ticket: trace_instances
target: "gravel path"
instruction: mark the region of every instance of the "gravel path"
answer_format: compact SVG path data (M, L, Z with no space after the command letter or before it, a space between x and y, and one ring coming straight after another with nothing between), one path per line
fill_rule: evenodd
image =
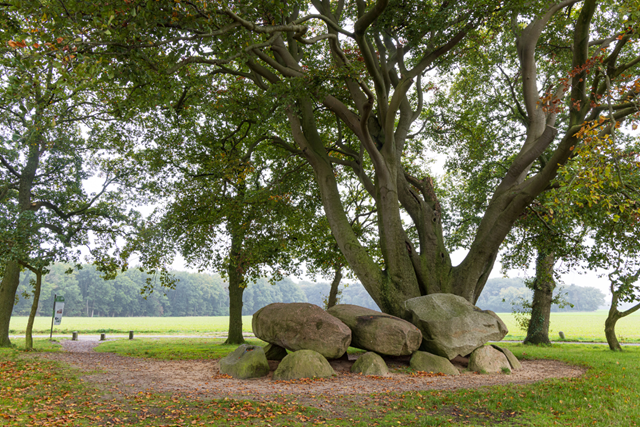
M40 354L39 356L66 363L84 372L83 379L110 390L129 394L141 392L166 392L211 398L230 397L252 398L257 400L268 399L276 395L300 395L304 397L366 394L391 391L400 392L418 390L474 388L499 384L526 384L550 378L577 377L585 373L586 369L551 360L522 361L523 369L514 372L510 375L499 374L483 375L465 372L458 376L414 376L404 373L394 373L388 377L369 377L351 374L349 370L355 359L330 361L338 376L322 380L303 380L284 382L271 380L272 373L264 378L249 380L231 379L219 373L217 360L177 360L173 361L127 357L109 353L98 353L93 350L101 342L88 340L76 341L65 340L61 342L65 352ZM408 357L402 358L388 358L390 368L398 370L408 366ZM279 362L271 361L272 372Z

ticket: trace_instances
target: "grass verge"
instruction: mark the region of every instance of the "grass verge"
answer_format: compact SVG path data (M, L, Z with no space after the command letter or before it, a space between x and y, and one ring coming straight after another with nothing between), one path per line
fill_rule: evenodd
M451 391L438 390L402 393L381 393L357 396L338 396L318 395L312 404L320 409L302 405L296 396L274 397L273 401L207 400L194 396L179 396L148 392L128 395L114 389L99 389L78 379L74 371L57 363L29 357L14 349L0 349L0 424L12 426L125 426L257 425L286 426L302 425L387 426L409 425L428 426L480 425L549 426L557 425L574 426L598 425L615 426L637 426L640 419L640 348L627 348L623 353L614 353L599 345L561 345L542 347L507 345L521 359L551 358L589 367L587 374L581 378L548 380L533 384L486 387L478 389ZM191 343L184 339L183 347L200 344L202 340ZM169 348L175 348L177 344L158 340Z

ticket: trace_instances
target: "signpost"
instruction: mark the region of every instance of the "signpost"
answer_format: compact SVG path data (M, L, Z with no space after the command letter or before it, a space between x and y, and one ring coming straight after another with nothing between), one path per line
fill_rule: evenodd
M60 325L62 319L64 307L64 301L65 301L63 296L58 296L54 294L54 306L52 315L52 319L50 335L50 341L52 338L53 325Z

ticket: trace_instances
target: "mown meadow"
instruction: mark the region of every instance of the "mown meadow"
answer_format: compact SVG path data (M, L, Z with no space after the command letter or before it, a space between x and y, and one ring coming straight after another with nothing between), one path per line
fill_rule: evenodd
M83 334L109 333L116 334L125 334L132 330L139 334L154 334L219 336L228 330L228 316L215 316L212 317L64 317L61 326L54 327L54 334L70 334L73 330ZM587 312L551 313L551 331L550 336L552 340L559 340L558 331L564 332L567 341L585 341L604 342L604 325L607 314L605 311ZM620 342L640 342L640 311L619 321L616 328ZM523 340L526 333L519 329L512 313L499 313L510 332L504 340ZM48 334L51 326L51 317L37 317L34 328L35 334ZM27 322L27 317L13 317L11 321L11 334L19 335L24 333ZM251 316L243 316L243 331L251 332Z
M397 426L401 425L432 426L504 425L509 426L584 426L588 425L619 426L637 426L640 419L640 348L632 347L621 353L614 353L600 345L577 345L561 344L548 347L535 347L508 343L509 348L521 359L551 358L586 367L587 373L579 378L547 380L532 384L485 387L452 391L440 390L400 393L380 393L352 396L318 396L302 401L296 396L277 396L258 401L226 399L207 399L188 394L172 395L150 391L130 394L118 390L117 383L105 390L79 378L79 373L62 364L27 355L15 349L0 349L0 424L10 426L242 426L247 425L280 426L323 425L340 426ZM180 358L202 357L202 340L184 340ZM130 353L141 343L116 340L108 350L124 354ZM221 357L232 350L234 346L221 346L219 342L211 341L210 357ZM36 347L43 351L57 351L58 347L43 340L37 340ZM175 340L156 340L158 347L165 343L169 348L175 346ZM157 352L142 357L163 357L159 348Z

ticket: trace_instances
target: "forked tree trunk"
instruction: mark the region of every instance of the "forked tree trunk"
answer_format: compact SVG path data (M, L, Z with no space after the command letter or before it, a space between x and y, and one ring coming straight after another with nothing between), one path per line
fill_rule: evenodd
M9 337L9 329L11 316L14 305L16 292L19 284L20 272L20 267L18 263L13 261L11 261L6 264L4 275L0 284L0 347L10 347L11 343Z
M332 282L328 299L327 304L327 309L332 307L337 304L337 299L339 287L341 281L342 275L342 266L337 264L335 271L334 278Z
M28 322L26 330L25 341L25 350L33 350L33 343L32 332L35 319L37 312L41 290L42 278L42 270L35 271L36 277L36 282L34 291L33 296L33 301L29 316Z
M533 286L533 296L531 316L526 337L524 341L525 344L550 344L549 335L550 313L553 297L553 292L556 286L553 276L555 258L554 253L547 254L540 252L537 259L536 266L536 277Z

